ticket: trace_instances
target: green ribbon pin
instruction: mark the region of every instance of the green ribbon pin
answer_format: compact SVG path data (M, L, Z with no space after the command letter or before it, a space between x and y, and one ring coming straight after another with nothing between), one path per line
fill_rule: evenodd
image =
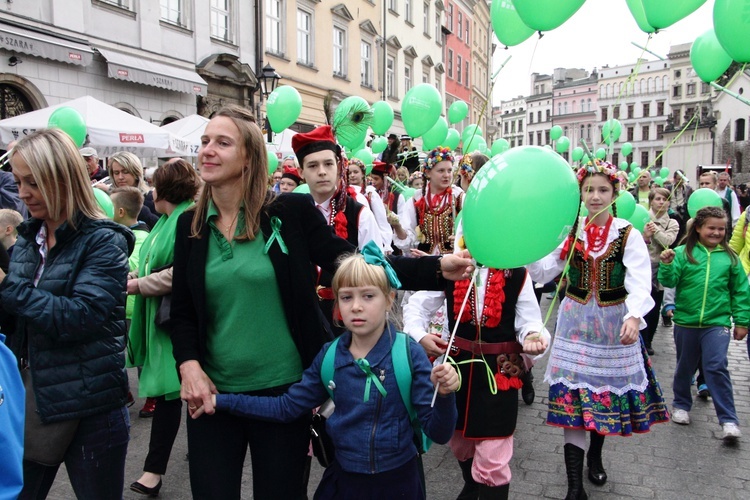
M270 219L271 229L272 227L272 233L266 244L264 248L264 253L267 254L274 241L277 242L281 250L284 254L288 255L288 249L286 245L281 236L280 229L281 231L282 221L277 217L275 216Z
M377 388L381 395L385 398L387 393L387 392L376 375L372 373L369 362L364 358L360 358L355 361L357 365L367 376L365 388L363 401L368 403L370 394L372 381L374 382Z

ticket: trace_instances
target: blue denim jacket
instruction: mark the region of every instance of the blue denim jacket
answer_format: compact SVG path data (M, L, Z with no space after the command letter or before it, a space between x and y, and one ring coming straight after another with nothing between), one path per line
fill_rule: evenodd
M335 411L327 421L327 430L334 443L337 461L346 472L373 474L395 469L412 459L417 453L413 440L414 436L409 417L398 390L390 352L396 330L388 326L379 340L366 357L374 374L384 376L382 383L387 393L384 399L373 383L370 389L369 401L364 402L366 375L356 364L350 351L351 333L345 332L338 343L335 361L334 389ZM290 387L285 395L278 397L264 397L224 394L217 395L217 410L225 410L237 415L284 422L296 419L328 400L328 394L321 380L320 370L324 354L331 343L327 343L304 374L302 380ZM414 341L409 341L413 368L412 401L424 431L435 443L444 444L451 438L455 428L457 413L454 394L437 398L434 408L430 408L434 387L429 378L432 367L422 347Z

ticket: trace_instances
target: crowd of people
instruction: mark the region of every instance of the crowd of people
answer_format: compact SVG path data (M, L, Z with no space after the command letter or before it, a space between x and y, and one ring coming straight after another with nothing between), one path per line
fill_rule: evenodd
M253 498L306 498L311 460L311 419L329 398L336 406L324 425L334 449L314 498L424 498L421 436L449 445L465 480L458 499L508 499L519 401L535 402L532 368L541 355L549 354L544 380L549 386L547 424L562 428L569 499L587 498L583 478L601 486L609 479L602 460L605 437L648 432L656 423L690 424L693 378L699 397L712 398L725 442L741 437L726 357L731 336L742 341L750 324L750 239L742 189L733 190L728 173L703 172L698 185L716 190L725 207L705 207L689 218L687 203L693 191L680 169L664 188L653 185L646 169L630 187L615 167L599 159L575 167L586 216L578 217L557 249L539 261L514 269L476 268L465 245L459 214L472 181L490 159L479 153L461 155L440 146L421 159L407 136L389 135L389 147L370 165L345 155L329 125L293 136L293 153L269 174L264 136L251 113L233 105L216 112L204 130L196 167L181 158L167 160L148 178L138 157L125 151L109 157L104 170L93 147L78 148L60 130L39 130L9 146L13 184L3 184L0 214L0 327L12 355L0 348L2 385L9 391L26 386L26 432L6 433L14 458L3 469L19 498L45 499L63 462L78 498L122 498L132 396L126 368L138 368L138 396L148 399L139 416L153 418L143 473L128 488L145 496L159 496L178 429L186 415L191 492L195 498L240 498L246 451L252 456ZM671 412L652 367L653 341L660 320L673 328L677 357ZM617 215L614 199L627 187L651 217L641 232ZM561 295L554 340L542 321L539 289L558 281ZM114 215L107 219L93 189L108 193ZM25 422L4 413L1 422ZM309 194L291 193L304 182Z

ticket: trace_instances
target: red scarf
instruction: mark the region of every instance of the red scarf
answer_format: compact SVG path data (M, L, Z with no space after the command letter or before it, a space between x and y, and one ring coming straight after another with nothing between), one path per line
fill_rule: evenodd
M343 189L343 185L334 195L330 201L331 213L331 218L329 221L329 225L333 225L334 227L335 234L344 239L348 239L348 224L345 212L347 196L356 199L356 191L351 186L347 186Z
M479 325L493 328L498 326L502 315L502 308L505 298L504 290L505 282L505 271L496 269L489 269L487 281L485 288L484 305L481 319L476 317L476 289L471 289L468 307L464 308L463 312L459 318L460 309L468 290L470 280L460 280L455 282L454 287L454 304L453 308L455 317L459 322L464 323L468 322L475 318L479 320Z
M415 202L415 208L418 215L418 223L421 227L424 223L424 215L428 210L431 212L436 211L444 205L446 199L452 204L452 188L448 187L441 195L431 195L430 185L428 183L425 195Z

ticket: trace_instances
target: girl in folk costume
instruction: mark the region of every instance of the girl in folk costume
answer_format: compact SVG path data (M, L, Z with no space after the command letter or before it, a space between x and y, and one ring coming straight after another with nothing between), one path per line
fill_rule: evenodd
M365 174L366 170L363 162L357 158L352 158L348 160L346 171L346 177L348 181L348 186L364 197L367 202L367 206L372 211L378 226L386 251L390 250L392 240L393 232L387 218L387 209L384 204L382 199L378 194L375 187L366 184L365 179ZM380 162L373 162L373 169L375 164Z
M455 217L461 209L463 201L463 192L458 186L452 186L454 158L450 149L439 147L430 152L425 167L427 182L422 189L422 195L418 200L410 199L405 206L403 214L399 214L400 223L394 227L394 242L397 247L407 252L413 247L430 254L443 254L453 252L453 229Z
M513 452L513 438L518 412L518 393L522 375L533 363L529 356L544 353L551 337L543 326L540 309L535 297L531 280L524 268L504 270L480 268L478 278L470 290L470 280L459 281L448 286L444 292L416 292L404 308L405 331L422 344L429 355L436 356L445 353L446 343L427 333L426 327L433 312L447 299L451 332L459 322L451 355L461 371L462 384L456 396L458 419L455 431L449 445L460 466L465 484L457 499L508 499L511 476L510 463ZM457 234L458 248L463 247L460 225ZM461 306L467 293L469 297L463 312Z
M581 482L587 430L591 434L587 460L589 481L600 486L608 479L602 463L602 448L605 436L648 432L651 424L669 421L667 408L644 346L639 340L639 329L645 327L644 317L655 304L650 296L651 269L648 251L642 236L625 220L610 216L609 211L618 189L617 168L605 161L583 166L577 174L581 189L581 197L590 215L584 219L577 219L567 239L551 254L527 268L536 282L548 282L570 265L566 295L560 306L555 336L545 378L550 385L547 424L564 428L565 443L564 451L568 482L567 500L588 498Z

